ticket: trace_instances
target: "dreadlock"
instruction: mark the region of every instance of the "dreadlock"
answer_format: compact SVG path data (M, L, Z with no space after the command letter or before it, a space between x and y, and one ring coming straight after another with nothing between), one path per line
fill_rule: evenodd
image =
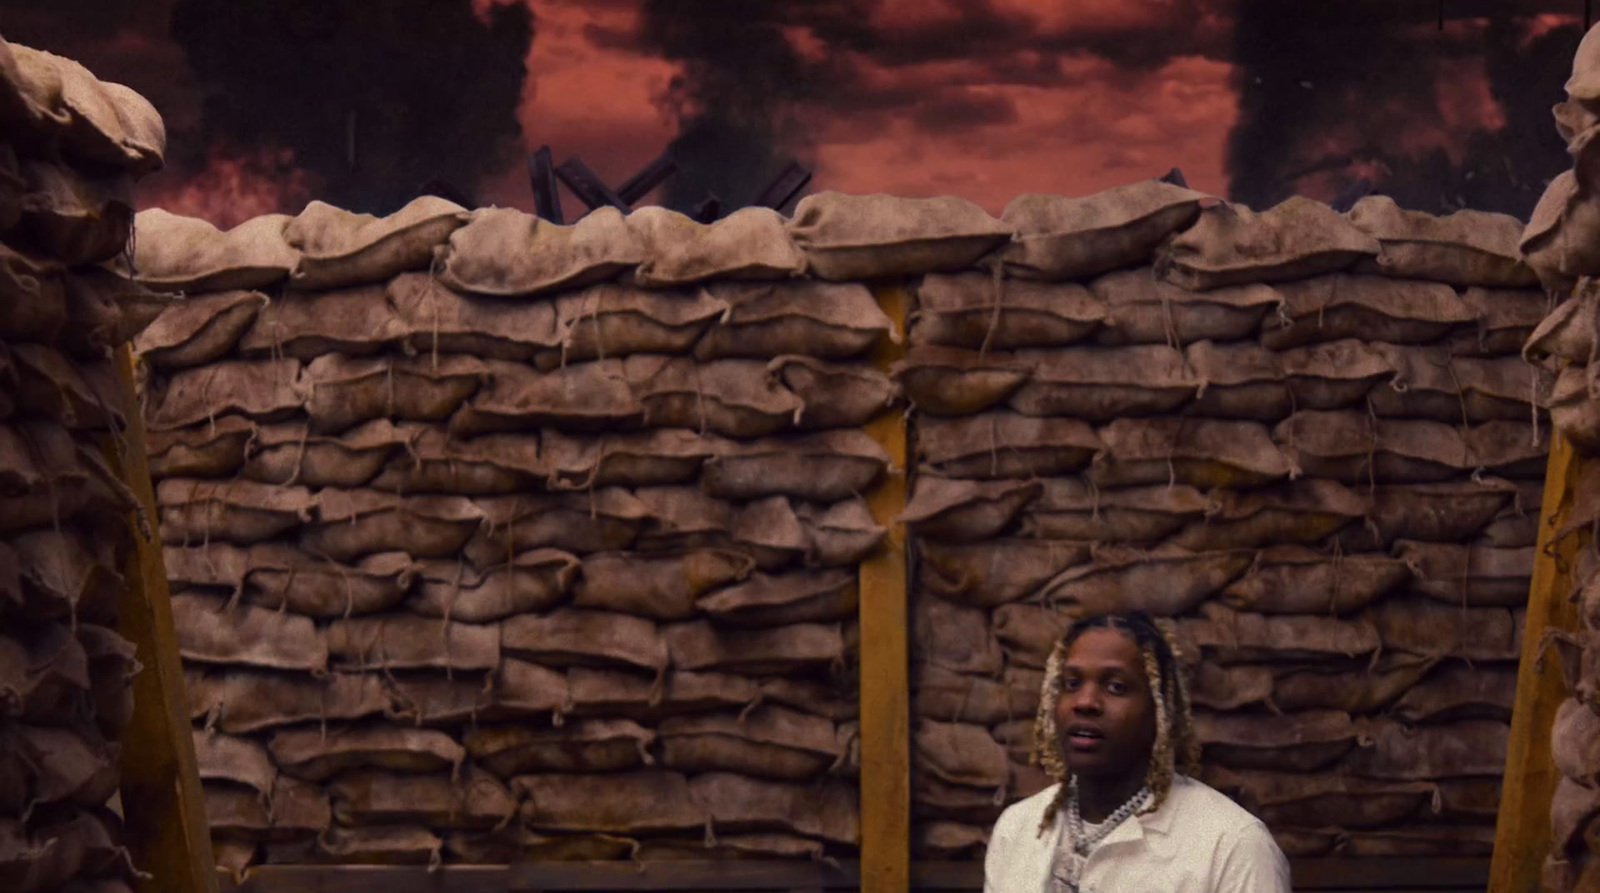
M1199 769L1200 744L1194 730L1188 685L1178 661L1180 651L1171 630L1142 611L1109 613L1077 620L1054 647L1048 659L1034 731L1033 761L1061 786L1045 812L1038 832L1043 835L1052 825L1067 801L1069 775L1061 748L1054 714L1063 684L1063 663L1072 645L1083 633L1095 629L1119 630L1131 638L1140 651L1156 712L1156 735L1146 781L1153 798L1140 814L1156 812L1163 804L1177 774L1194 775Z

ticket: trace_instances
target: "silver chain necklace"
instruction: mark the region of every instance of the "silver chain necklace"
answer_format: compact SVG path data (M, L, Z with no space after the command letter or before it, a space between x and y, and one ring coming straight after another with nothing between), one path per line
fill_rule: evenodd
M1058 850L1053 873L1053 893L1081 893L1080 884L1089 853L1108 835L1145 805L1152 796L1148 786L1143 786L1127 801L1113 812L1092 832L1086 832L1080 812L1077 779L1069 779L1066 828L1067 846Z

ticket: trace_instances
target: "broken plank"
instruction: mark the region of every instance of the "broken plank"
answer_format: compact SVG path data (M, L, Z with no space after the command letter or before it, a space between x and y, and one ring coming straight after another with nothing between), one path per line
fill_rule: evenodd
M541 146L539 150L528 157L529 174L535 199L535 211L538 217L558 225L564 224L558 186L553 166L551 152L549 146Z
M647 196L651 191L671 177L678 171L678 163L668 154L663 154L651 162L631 177L615 190L616 195L624 202L631 206L636 204Z
M757 197L751 205L780 210L786 206L808 185L812 178L812 172L792 161Z
M573 157L562 163L555 171L557 176L572 192L575 196L592 210L609 205L625 213L632 211L630 205L613 192L604 182L577 157Z

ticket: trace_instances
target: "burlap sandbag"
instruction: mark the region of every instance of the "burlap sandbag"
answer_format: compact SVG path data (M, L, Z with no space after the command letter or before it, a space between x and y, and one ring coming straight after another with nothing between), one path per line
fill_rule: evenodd
M1313 829L1284 828L1270 830L1274 841L1282 853L1289 859L1314 858L1328 856L1334 853L1337 847L1347 838L1349 833L1341 829Z
M1196 291L1228 285L1296 280L1349 268L1359 261L1378 256L1380 243L1351 224L1326 204L1300 196L1294 196L1268 210L1259 213L1240 205L1225 203L1203 210L1193 226L1161 246L1156 259L1156 272L1170 282Z
M47 816L53 807L67 812L72 807L99 807L117 791L119 743L104 740L92 726L50 727L8 723L0 732L0 777L8 781L0 793L0 811L7 815L32 816L37 807Z
M706 809L695 797L687 780L679 773L649 770L611 774L532 774L515 777L511 787L520 800L520 818L528 828L564 832L592 832L618 834L701 831L710 820Z
M467 751L448 735L438 731L374 725L359 725L346 728L324 730L313 727L283 728L274 732L268 745L272 761L287 775L313 782L322 782L346 772L365 769L422 773L452 772L460 768Z
M143 284L161 291L200 293L262 288L285 281L299 261L299 255L283 238L284 227L293 219L285 214L270 214L251 218L230 230L222 232L205 220L172 214L157 207L137 213L132 270L124 271Z
M700 364L688 358L659 355L636 355L621 361L626 387L642 409L642 421L652 427L674 427L740 438L763 437L795 426L805 407L799 398L766 375L766 364L757 360L723 360Z
M1017 230L1012 242L998 253L998 260L1009 273L1020 277L1055 281L1083 278L1145 261L1165 238L1189 226L1198 214L1203 194L1160 181L1147 180L1079 197L1033 194L1017 196L1003 210L1002 220Z
M0 311L0 335L8 340L56 343L69 317L64 275L58 262L24 253L10 246L0 244L0 291L13 296Z
M807 195L799 202L788 225L789 234L805 254L811 274L829 281L868 280L965 269L1012 236L1013 226L996 219L971 202L956 197L904 198L886 195L852 195L829 191Z
M1081 564L1089 558L1090 550L1087 543L1052 538L1039 540L1017 539L995 539L970 543L918 542L917 581L923 591L946 600L971 607L990 608L1025 598L1062 571Z
M16 536L9 544L15 559L15 577L18 582L12 592L20 591L20 614L38 620L62 620L115 626L119 594L125 585L124 577L117 571L116 544L105 537L66 528L59 532L46 526ZM47 515L39 521L48 526Z
M1005 681L959 673L935 665L919 664L914 666L911 679L912 715L942 722L969 723L987 726L1033 715L1026 701ZM1036 692L1033 707L1037 707Z
M1035 282L1002 280L982 271L949 275L929 275L916 287L917 307L909 319L909 336L912 344L942 345L976 350L990 348L1061 347L1077 343L1095 332L1107 315L1104 305L1083 286L1070 283L1050 285Z
M826 718L771 705L762 705L746 713L721 713L668 717L660 723L661 760L663 767L692 775L709 772L733 772L752 777L788 781L803 781L821 776L840 759L834 724Z
M911 778L911 811L914 820L940 820L971 821L992 825L1003 811L1004 799L997 790L987 790L945 782L928 773L913 772Z
M1205 783L1235 798L1271 827L1326 827L1367 828L1402 824L1426 809L1436 789L1432 784L1420 782L1393 782L1362 779L1342 775L1286 773L1208 767L1201 776Z
M1145 345L1119 348L1078 348L1068 351L1016 351L1015 360L1032 369L1029 379L1008 399L1009 408L1028 416L1066 416L1100 423L1131 416L1170 414L1194 397L1200 384L1179 350L1162 345Z
M845 644L839 624L801 623L777 628L722 630L703 620L667 625L662 631L675 668L694 671L713 670L750 675L777 675L817 668L827 669L844 662Z
M328 668L330 649L310 618L251 606L228 607L223 598L191 593L172 596L173 616L181 655L186 661L322 673Z
M1496 420L1527 421L1534 416L1535 408L1547 405L1554 377L1514 356L1485 359L1450 356L1447 348L1380 346L1394 364L1398 375L1388 387L1375 387L1370 393L1371 410L1381 416L1430 419L1453 423L1472 423Z
M1103 445L1092 427L1082 420L1067 418L1039 418L1006 411L993 411L980 414L953 418L926 415L917 420L916 448L920 467L951 477L972 479L1025 478L1075 473L1085 467Z
M9 820L0 821L0 878L6 879L7 889L23 893L57 890L81 893L131 893L132 889L123 879L132 869L131 855L123 843L126 833L120 818L108 810L91 807L79 813L33 820L31 836L23 823ZM86 880L98 876L100 880Z
M1517 497L1517 486L1501 479L1483 476L1475 480L1454 481L1432 484L1388 485L1369 487L1364 494L1368 501L1366 524L1345 528L1339 535L1340 545L1349 550L1384 550L1400 539L1430 542L1461 542L1470 540L1494 521Z
M1435 483L1452 479L1478 467L1460 430L1445 423L1423 420L1377 419L1362 411L1305 411L1297 413L1274 428L1272 437L1296 466L1306 475L1329 478L1346 484Z
M1193 668L1190 683L1191 701L1195 706L1212 710L1231 711L1246 707L1266 704L1272 699L1274 677L1270 666L1244 665L1223 666L1211 663L1198 663Z
M342 826L416 823L431 828L492 828L509 822L517 808L517 802L505 785L485 771L468 766L459 782L446 775L416 775L371 771L360 771L341 775L328 784L334 817Z
M470 496L518 493L536 489L548 470L540 455L540 437L530 434L494 434L467 441L455 440L442 428L403 422L405 451L395 455L369 485L371 489L402 494L425 493L455 494Z
M1600 210L1588 185L1579 181L1576 170L1563 170L1551 180L1532 212L1519 246L1526 263L1539 272L1542 281L1565 288L1574 279L1600 270L1600 250L1596 249L1593 238L1600 224Z
M1496 289L1470 288L1461 294L1461 299L1476 315L1476 326L1453 333L1449 342L1452 355L1493 357L1519 353L1532 334L1552 308L1552 301L1540 289Z
M1470 608L1423 598L1407 598L1393 597L1367 611L1386 648L1429 657L1457 657L1475 661L1515 660L1520 656L1520 642L1511 612L1502 608Z
M74 324L62 331L58 346L71 355L86 359L98 358L132 340L139 335L168 308L179 302L174 296L152 291L135 282L98 267L75 270L64 277L67 310Z
M1513 665L1487 665L1450 661L1434 669L1429 676L1410 689L1388 711L1400 721L1410 724L1447 722L1461 720L1490 720L1509 724L1516 693L1517 668Z
M1000 534L1011 525L1021 511L1040 494L1042 487L1038 482L1005 480L987 481L956 480L920 474L913 484L911 496L899 521L907 525L917 537L948 541L970 541L990 539Z
M170 379L153 381L146 397L146 422L154 432L182 428L216 420L231 411L258 421L269 422L285 419L305 405L307 397L301 377L301 365L294 359L260 361L229 361L178 371Z
M709 494L728 500L753 500L778 494L827 504L868 493L890 470L890 459L881 446L864 432L846 429L820 432L787 438L767 438L751 442L730 444L724 452L706 461L701 484Z
M537 688L533 700L550 702L550 706L524 710L518 705L502 704L495 689L506 684L505 677L513 661L507 659L500 672L502 679L487 679L475 674L457 673L446 674L397 672L371 675L384 680L384 689L391 702L384 712L388 720L405 722L418 726L456 726L503 719L505 714L526 718L531 714L542 721L558 710L564 699L564 689L546 685ZM555 678L564 684L564 676Z
M705 286L712 297L730 308L718 323L710 328L695 346L694 356L702 361L723 358L766 358L786 354L800 354L827 359L850 359L868 351L882 338L900 340L893 321L885 314L870 291L860 283L830 283L801 281L784 283L723 282Z
M645 247L616 208L606 207L590 212L571 226L561 226L511 208L484 208L470 212L467 224L452 233L447 244L435 250L436 266L442 258L441 280L450 287L486 295L521 296L541 294L605 280L646 260Z
M240 473L245 463L247 449L257 437L257 425L241 416L225 415L212 422L189 428L149 432L146 439L151 477L157 480L178 477L201 478L224 478Z
M725 673L674 670L666 676L664 689L649 676L640 672L574 666L567 670L570 689L569 713L576 716L623 716L641 722L653 723L665 716L726 710L741 710L762 699L761 689L754 679Z
M1088 478L1098 487L1109 487L1183 483L1203 489L1260 486L1285 478L1295 470L1295 465L1272 441L1265 426L1257 423L1177 418L1118 419L1098 432L1106 447L1091 467Z
M937 416L971 416L1008 399L1029 379L1030 367L1009 353L982 354L957 348L914 344L908 351L906 357L895 364L890 372L918 410Z
M404 552L386 552L369 555L352 565L339 564L325 557L310 554L284 543L261 543L251 548L245 556L249 568L242 581L245 597L251 602L265 608L284 609L316 618L337 618L388 611L401 603L413 584L418 567Z
M319 201L313 201L284 228L284 238L291 247L302 253L293 274L293 283L301 289L318 290L385 281L404 271L424 269L432 262L434 249L465 223L467 210L445 199L426 195L415 198L399 210L383 218L347 211Z
M373 490L344 490L329 488L318 492L317 522L304 526L300 540L302 548L345 562L379 552L403 551L416 558L440 558L458 553L485 521L485 512L466 498L447 496L401 496Z
M559 350L542 353L537 361L543 370L567 363L644 353L679 355L689 352L709 328L726 319L731 309L726 299L703 288L654 291L608 282L557 296L553 304L560 343Z
M174 544L204 543L214 539L242 545L250 545L280 536L311 520L319 499L304 487L278 487L247 480L213 481L169 477L157 485L157 503L160 508L163 541Z
M475 764L506 780L514 776L547 772L624 772L655 763L650 747L656 739L656 733L628 719L579 719L551 729L535 729L518 726L483 726L467 731L463 741Z
M1534 272L1523 263L1518 248L1523 225L1513 216L1464 209L1445 216L1401 209L1391 197L1375 195L1361 199L1346 215L1351 223L1379 240L1381 249L1374 266L1383 273L1397 278L1445 282L1455 286L1526 287L1538 284Z
M1430 343L1447 335L1454 327L1474 322L1477 317L1450 286L1440 283L1392 279L1374 275L1336 274L1280 284L1278 288L1287 302L1279 319L1267 318L1261 341L1267 348L1280 349L1349 338L1398 344Z
M753 571L754 561L745 554L726 550L700 549L677 554L645 555L623 552L591 554L583 559L582 569L574 588L573 605L579 608L626 613L663 621L686 620L696 615L697 600L707 593L745 578Z
M1514 482L1513 496L1495 517L1486 525L1479 527L1474 543L1497 548L1515 548L1531 546L1537 543L1543 488L1543 480Z
M1578 605L1578 615L1587 630L1600 633L1600 553L1591 548L1584 550L1580 553L1575 576L1576 581L1569 599Z
M326 629L325 634L331 659L337 666L361 670L372 668L394 669L493 670L500 665L500 630L498 626L439 621L431 618L398 615L382 617L365 617L335 620Z
M405 445L414 456L417 449L415 443L427 429L415 424L395 424L380 417L337 435L320 434L311 430L310 421L300 419L252 428L247 461L240 470L241 477L267 484L289 486L354 488L368 485L396 451ZM222 422L239 422L238 417L228 416Z
M1374 623L1364 618L1348 620L1312 615L1271 615L1236 611L1218 602L1208 602L1201 607L1199 617L1180 620L1180 629L1184 637L1191 639L1206 658L1227 664L1258 661L1281 662L1363 657L1375 652L1384 644Z
M706 226L685 215L660 207L637 208L625 220L645 246L645 258L633 275L641 286L658 287L687 284L717 278L755 280L796 278L805 271L805 257L786 232L782 214L765 207L745 207Z
M320 433L337 433L377 418L436 423L452 416L493 374L489 366L475 358L460 356L409 359L385 357L349 358L332 353L313 360L305 367L302 387L307 396L305 408L312 421L312 429Z
M206 818L214 835L231 838L245 838L264 842L283 841L319 837L330 830L333 818L327 792L322 788L290 777L280 776L269 805L260 803L249 789L223 785L205 786Z
M1074 618L1072 614L1049 607L1031 603L1013 603L996 608L992 614L994 636L1008 664L1037 669L1043 668L1052 649L1069 629ZM986 630L974 630L973 635Z
M1595 827L1600 813L1600 791L1580 785L1573 779L1562 777L1557 783L1551 802L1552 849L1557 852L1576 853L1588 848L1592 859L1594 851L1591 844L1600 834L1600 828Z
M695 603L696 608L718 622L729 626L774 627L797 623L818 623L847 620L855 617L859 606L858 573L853 567L827 570L802 570L773 575L756 572L748 580L721 589L699 598Z
M510 562L479 572L461 559L424 562L419 569L416 590L405 606L408 610L424 616L454 619L468 623L491 623L519 614L551 610L565 600L578 574L579 560L568 553L550 549L539 549L517 554Z
M1224 587L1251 566L1254 555L1247 551L1191 552L1170 544L1147 551L1110 545L1096 549L1093 562L1066 569L1040 588L1038 596L1049 607L1077 616L1104 613L1117 610L1144 610L1156 616L1170 617L1183 614Z
M1343 339L1282 350L1279 356L1295 409L1332 410L1359 403L1382 384L1392 382L1396 373L1396 364L1385 351L1356 339Z
M1379 554L1331 555L1303 547L1274 545L1262 550L1246 574L1230 583L1219 596L1224 604L1240 610L1266 614L1315 614L1346 615L1359 610L1405 585L1412 579L1412 571L1403 560Z
M364 356L383 352L408 334L408 328L387 300L382 282L326 292L285 291L280 297L261 308L250 328L244 332L237 345L239 355L253 359L287 356L307 362L326 354L338 353L350 356Z
M88 662L89 697L97 726L108 739L120 739L133 717L135 706L132 685L134 677L144 669L136 658L137 646L111 629L80 622L76 635Z
M613 359L577 364L544 373L524 364L497 360L485 363L489 377L484 387L451 418L449 428L453 436L470 438L489 433L527 430L547 425L570 430L599 430L636 427L645 417L645 408L631 389L622 361Z
M669 642L664 638L674 627L659 630L653 621L632 615L576 608L561 608L544 615L526 614L507 619L501 627L501 646L506 653L554 667L578 666L635 668L664 674L669 663Z
M21 186L19 227L28 234L28 241L49 256L71 266L79 266L105 261L125 253L134 221L133 180L127 176L111 173L98 174L47 161L23 158L18 171Z
M1009 779L1008 763L1005 748L991 736L987 728L980 725L941 722L919 718L912 730L912 768L914 773L930 775L948 784L991 790L1004 789Z
M69 625L53 624L48 626L16 630L17 639L0 636L0 715L11 719L48 724L74 721L82 714L83 696L88 693L91 685L89 661L85 649Z
M888 529L878 523L864 498L855 497L828 505L802 503L794 508L810 544L806 560L809 565L823 567L854 567L878 551L888 537Z
M698 548L733 547L732 530L736 513L734 505L708 495L696 485L641 487L633 491L632 497L642 520L638 526L639 534L631 547L641 552L656 553Z
M753 779L730 773L715 772L698 775L689 781L693 803L710 815L715 833L767 831L789 832L844 845L857 845L859 841L859 793L856 785L835 780L804 784Z
M1533 363L1553 356L1578 365L1587 365L1594 355L1597 326L1597 314L1600 310L1600 282L1586 278L1578 286L1572 295L1553 308L1529 337L1522 349L1523 357Z
M826 848L823 842L800 836L780 833L718 835L709 839L704 835L675 838L654 838L642 842L633 858L640 864L677 861L760 860L824 861Z
M504 829L491 832L460 832L449 835L445 842L445 851L451 861L465 864L502 865L524 863L612 861L630 858L642 851L640 842L627 837L599 834L537 834L516 822Z
M761 697L765 700L829 718L840 724L840 734L849 732L848 725L859 718L859 699L852 680L836 678L829 682L787 677L776 677L761 681L759 688Z
M1218 343L1202 339L1185 348L1185 359L1200 382L1196 397L1189 409L1194 414L1203 417L1276 421L1288 415L1293 404L1281 356L1253 342Z
M522 722L533 716L552 717L567 710L571 701L571 686L566 674L505 655L498 671L491 675L492 703L485 709L476 713L474 720L481 716L490 721Z
M1004 654L991 629L989 613L982 609L959 604L926 594L916 592L911 602L911 657L917 662L955 672L973 675L998 676L1005 665Z
M484 359L529 361L542 351L557 351L562 343L556 305L551 302L496 298L462 293L443 285L432 273L401 273L387 284L386 297L393 319L391 326L399 329L403 347L410 353L433 358L443 354L463 354Z
M1167 541L1171 545L1195 551L1255 548L1275 544L1313 545L1366 515L1366 501L1335 481L1304 479L1243 494L1227 492L1218 497L1216 510L1195 521Z
M1558 709L1551 735L1553 753L1556 766L1565 777L1590 787L1600 787L1600 715L1576 699L1567 698Z
M544 429L539 442L540 462L548 476L547 483L552 489L585 489L615 485L641 487L678 484L693 480L706 459L716 454L718 439L683 428L657 428L642 432L592 436L570 435L554 429Z
M1340 857L1359 858L1438 858L1484 858L1492 856L1496 838L1495 827L1490 825L1430 825L1415 827L1349 832L1344 835L1339 850Z
M899 386L884 373L873 367L862 364L831 363L806 356L788 355L774 358L767 366L767 374L804 404L798 427L805 429L817 429L862 427L900 403Z
M332 673L320 679L303 674L287 674L245 669L204 669L192 667L185 670L185 685L191 718L230 734L249 734L280 726L331 720L354 720L383 713L393 704L380 675Z
M1382 654L1377 660L1367 659L1283 665L1273 668L1274 677L1269 703L1281 710L1341 710L1355 714L1371 713L1385 708L1422 679L1436 663L1435 659L1396 652Z
M76 437L61 426L47 422L20 421L13 425L0 425L0 534L13 535L32 528L49 527L52 533L73 519L81 517L87 521L109 518L132 509L136 501L127 486L113 470L91 435Z
M1488 775L1503 771L1510 732L1508 723L1496 721L1466 721L1449 724L1411 727L1391 720L1376 720L1367 724L1366 733L1371 736L1372 744L1355 750L1347 762L1348 770L1364 777L1399 780L1415 780Z
M625 489L610 487L579 493L536 494L501 497L479 497L473 501L486 520L484 525L465 547L465 553L477 568L484 569L512 560L518 553L543 548L553 548L580 555L603 551L619 551L629 547L650 515L649 507Z
M1204 748L1203 753L1207 762L1233 769L1249 769L1310 773L1324 769L1349 754L1363 737L1363 729L1353 722L1350 714L1340 711L1312 711L1282 714L1220 714L1199 710L1194 717L1196 737Z
M1099 277L1090 284L1091 292L1106 305L1107 318L1096 334L1096 340L1104 345L1161 344L1177 347L1203 340L1229 341L1252 338L1269 312L1282 306L1284 299L1271 285L1255 284L1222 287L1203 292L1187 290L1161 278L1151 266L1119 271Z
M1590 393L1590 371L1583 366L1566 366L1560 373L1551 391L1548 406L1551 424L1575 446L1586 453L1600 450L1600 402Z
M783 496L773 496L747 503L732 512L729 527L731 541L738 551L748 556L756 568L768 572L783 571L811 550L810 537L789 499Z
M1484 607L1517 607L1527 603L1536 548L1502 549L1446 543L1431 543L1400 541L1395 545L1395 554L1413 567L1418 579L1411 587L1412 591L1446 603Z
M1440 803L1439 818L1445 821L1494 822L1498 815L1503 780L1500 775L1475 778L1456 778L1439 780Z
M1077 478L1053 478L1042 481L1041 495L1023 509L1019 531L1023 536L1046 541L1091 541L1138 544L1153 544L1219 508L1218 503L1195 488L1185 485L1152 485L1102 490Z
M258 311L268 303L267 296L255 291L235 290L194 296L172 304L134 339L133 347L145 362L157 368L176 369L209 364L226 356L255 321Z
M314 841L275 843L266 844L266 864L360 866L438 865L445 842L430 829L418 825L384 824L371 827L348 828L335 825Z
M33 344L11 344L9 348L11 370L15 383L7 383L14 399L17 414L52 421L74 430L119 429L125 426L124 402L115 364L108 358L88 361L71 359L55 348Z

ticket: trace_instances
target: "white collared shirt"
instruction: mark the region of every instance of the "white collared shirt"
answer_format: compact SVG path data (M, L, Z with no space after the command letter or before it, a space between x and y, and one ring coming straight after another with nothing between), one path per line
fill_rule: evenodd
M1127 820L1109 834L1087 857L1081 882L1083 893L1291 893L1288 863L1263 823L1224 795L1195 780L1178 775L1159 811ZM1004 810L993 831L986 855L984 893L1048 893L1052 861L1064 830L1065 814L1057 816L1054 827L1041 836L1037 832L1044 813L1059 788L1057 784Z

